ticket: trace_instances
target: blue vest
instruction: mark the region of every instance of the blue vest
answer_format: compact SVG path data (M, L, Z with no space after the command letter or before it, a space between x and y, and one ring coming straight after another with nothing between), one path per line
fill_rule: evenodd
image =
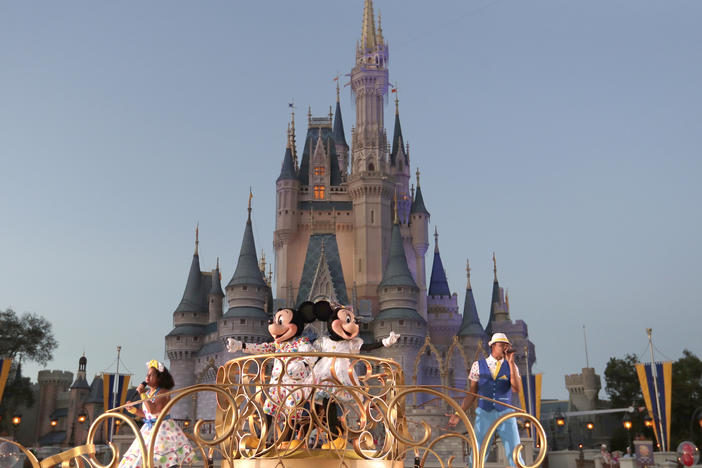
M500 367L496 379L494 379L485 359L478 360L479 368L478 394L504 403L512 404L511 376L510 367L505 360ZM484 410L494 410L501 411L508 408L481 398L478 403L478 407Z

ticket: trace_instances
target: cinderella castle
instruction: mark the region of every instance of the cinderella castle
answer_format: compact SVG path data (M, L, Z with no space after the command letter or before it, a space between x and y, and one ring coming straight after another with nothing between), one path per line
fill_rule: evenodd
M457 293L451 291L443 268L436 230L430 279L426 275L427 252L430 246L430 212L424 200L418 168L414 185L409 147L402 134L398 99L394 100L394 128L390 141L384 124L385 104L389 86L389 49L378 17L376 26L372 0L365 0L360 38L349 82L355 101L355 123L351 128L349 145L342 117L338 86L335 112L319 118L308 113L307 130L301 156L297 149L294 112L291 120L281 168L276 180L275 272L266 273L265 259L258 259L251 223L251 200L235 273L222 290L219 262L213 270L201 270L197 238L183 297L173 313L173 329L165 338L169 366L178 386L215 382L216 369L234 356L226 351L225 342L228 336L254 344L270 340L266 323L274 310L323 297L352 306L363 321L361 335L367 342L381 339L393 331L402 335L394 346L373 351L377 356L394 359L405 368L407 383L442 385L466 389L467 373L473 360L488 353L487 338L494 332L505 332L513 342L522 375L535 361L534 345L529 340L526 322L511 320L509 302L499 283L494 255L494 280L488 321L480 321L470 282L470 269L467 265L465 300L460 312ZM181 402L171 413L178 419L214 419L214 395L201 395L196 399ZM429 414L442 415L440 408L426 408Z

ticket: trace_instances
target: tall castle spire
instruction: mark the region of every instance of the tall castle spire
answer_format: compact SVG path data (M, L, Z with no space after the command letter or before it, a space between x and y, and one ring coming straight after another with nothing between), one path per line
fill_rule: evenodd
M371 50L375 49L377 45L376 38L376 33L374 21L372 0L365 0L364 6L362 30L361 47L364 50Z

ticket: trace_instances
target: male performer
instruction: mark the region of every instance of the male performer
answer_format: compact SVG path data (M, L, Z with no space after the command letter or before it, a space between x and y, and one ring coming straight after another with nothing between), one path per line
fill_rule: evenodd
M474 427L478 444L480 444L490 426L500 417L514 409L490 400L494 400L512 405L512 392L519 392L520 386L520 376L519 371L514 361L514 352L506 335L502 333L495 333L489 343L491 354L487 358L479 360L473 363L469 376L471 393L464 398L461 407L465 413L472 406L477 394L491 399L480 398L476 410L476 415ZM503 443L507 459L510 465L514 466L512 455L514 449L519 443L519 435L515 418L510 418L504 422L496 429ZM455 426L459 420L458 413L454 413L447 424L451 427Z

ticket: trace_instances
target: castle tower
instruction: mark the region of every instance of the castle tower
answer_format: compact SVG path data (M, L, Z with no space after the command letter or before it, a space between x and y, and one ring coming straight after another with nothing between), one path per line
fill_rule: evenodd
M466 264L467 279L467 283L464 303L462 320L458 331L458 335L460 342L464 349L467 357L471 360L484 357L489 353L489 348L487 345L488 339L479 318L470 280L470 268L468 260ZM472 365L469 361L468 365Z
M294 150L291 131L289 128L287 143L280 174L276 182L276 228L274 234L274 245L276 260L276 297L285 299L293 297L293 291L287 290L292 287L286 279L288 278L288 259L295 254L295 250L290 251L290 242L296 232L299 217L298 200L298 195L300 188L300 182L297 175L293 156ZM291 306L294 304L285 304Z
M333 123L333 137L337 155L338 155L338 163L342 176L342 181L346 181L348 176L349 160L349 147L346 141L340 104L340 97L338 77L337 76L336 85L336 106Z
M492 293L490 313L486 328L486 332L489 337L498 330L493 330L493 322L500 321L509 321L509 315L505 306L504 293L503 289L499 285L497 274L496 258L493 252L493 270L494 276Z
M435 244L434 255L427 301L427 314L428 330L432 343L439 348L446 348L451 342L461 324L461 317L458 313L457 294L451 294L439 251L438 236L438 230L434 229Z
M212 274L201 272L199 260L199 228L196 228L195 248L182 299L173 314L173 322L174 328L166 337L166 350L170 365L169 371L173 376L177 388L194 385L194 369L197 353L204 343L204 338L209 317L208 294L211 288ZM172 413L175 418L192 418L192 400L183 398L174 408Z
M36 423L36 440L43 436L51 431L50 421L55 410L58 408L57 403L66 392L73 381L73 375L71 372L54 370L43 370L38 373L39 394L38 411L38 415ZM21 373L18 367L17 373L15 378L21 378Z
M410 229L415 255L417 285L420 291L418 308L417 310L420 315L426 319L427 304L426 295L425 256L429 245L428 238L428 227L430 215L425 206L420 185L420 173L418 168L416 172L417 182L417 186L415 196L410 211Z
M356 102L356 124L352 134L351 171L348 188L353 203L354 245L353 268L358 300L369 300L377 307L377 288L383 276L383 268L386 263L391 229L391 202L395 189L394 181L387 177L387 167L386 156L387 138L384 127L384 99L388 86L388 49L381 34L377 34L374 21L372 0L366 0L364 6L362 35L356 50L356 62L351 72L351 87Z
M208 323L216 323L221 318L223 309L223 302L224 294L221 287L221 276L219 266L219 259L218 257L215 270L212 271L211 287L208 293Z
M400 224L409 224L409 214L412 202L409 185L410 175L410 166L408 150L405 146L400 122L399 111L399 100L396 94L395 99L395 118L392 147L390 154L390 173L394 180L397 188L398 208L398 212Z
M77 446L82 444L86 441L88 427L77 423L78 415L85 412L84 404L90 393L90 386L87 381L86 374L87 359L84 355L79 358L78 370L75 380L69 390L70 394L69 399L69 403L67 416L66 435L65 441L70 446Z
M227 301L229 308L220 321L219 326L219 334L221 338L232 337L239 340L252 343L259 343L270 339L267 329L268 317L265 307L269 296L269 288L259 267L252 227L251 216L251 194L249 198L248 214L236 269L231 279L225 288Z
M380 340L392 331L401 334L399 341L391 347L380 349L374 353L382 357L394 359L406 369L411 369L413 365L419 350L425 341L427 326L426 320L417 313L417 309L419 290L408 268L400 233L399 220L396 215L393 226L390 247L389 259L381 281L377 288L380 311L373 321L372 330L376 340Z

